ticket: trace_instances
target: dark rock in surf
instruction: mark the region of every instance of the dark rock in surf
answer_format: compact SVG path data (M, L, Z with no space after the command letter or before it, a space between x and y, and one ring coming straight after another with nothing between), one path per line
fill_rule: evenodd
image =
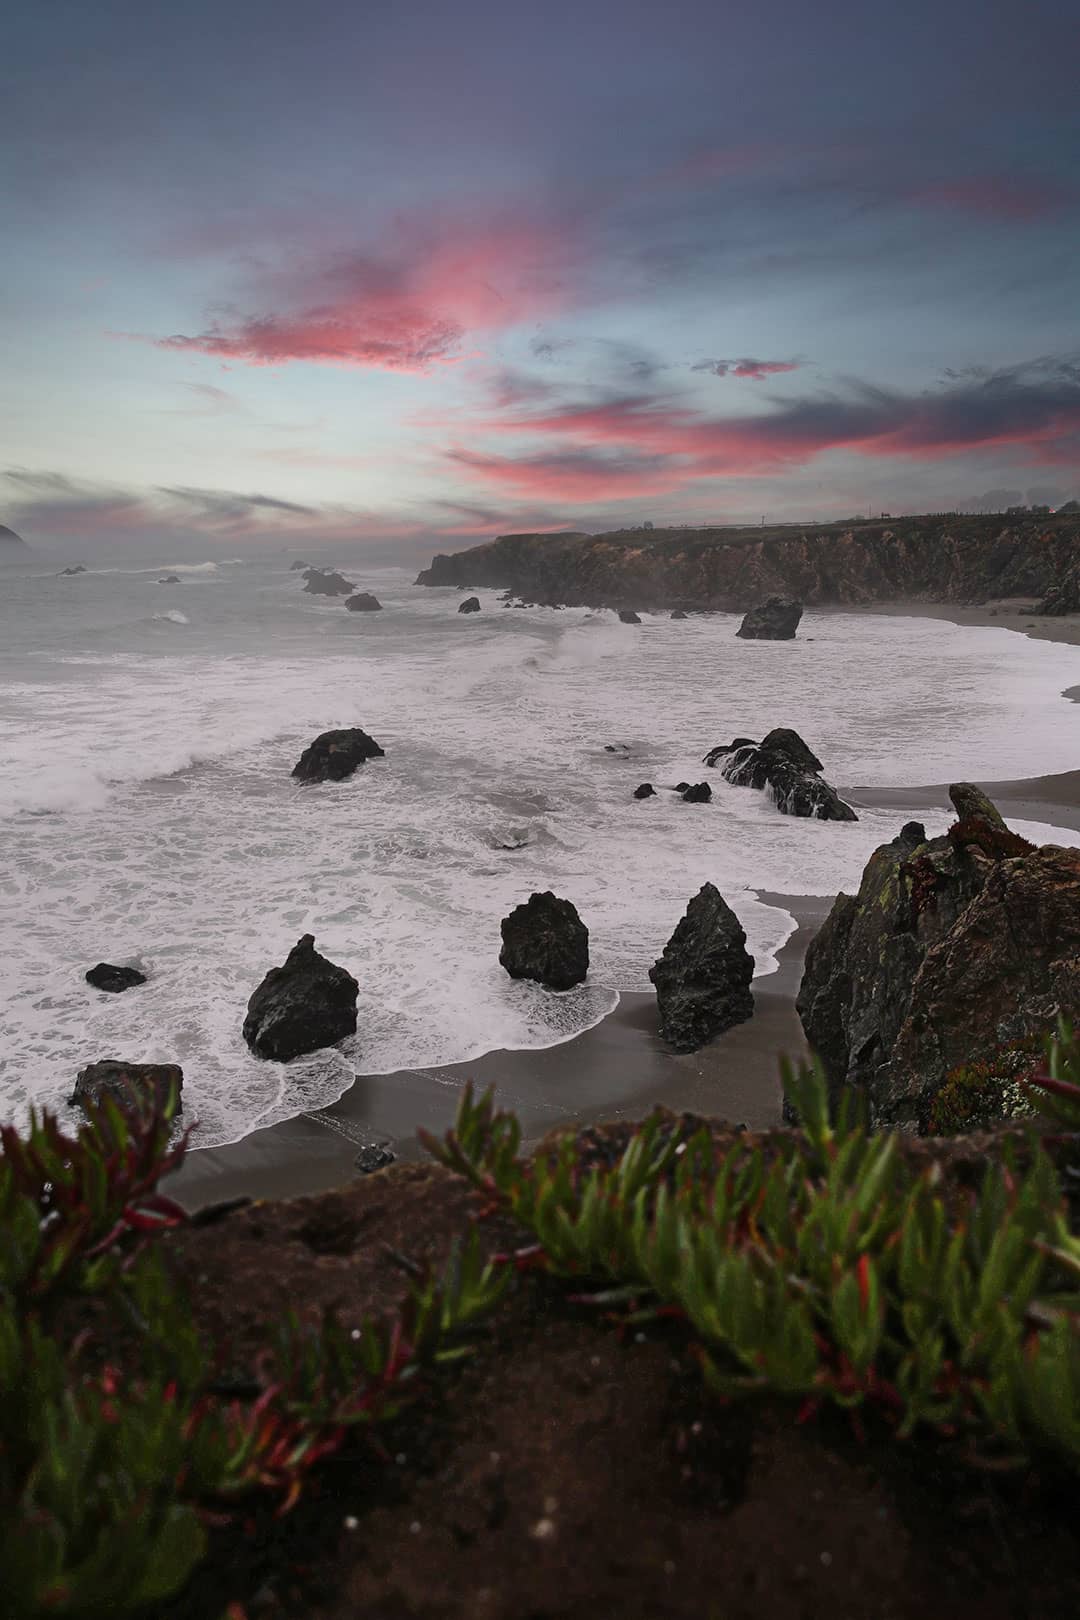
M583 981L589 972L588 932L573 904L548 891L532 894L527 902L515 908L501 923L502 948L498 960L512 978L528 978L556 990L566 990Z
M682 794L683 801L687 803L705 803L711 801L712 791L708 783L703 782L687 787Z
M332 570L309 568L304 573L305 584L303 589L310 594L333 596L350 596L357 588L339 573Z
M678 782L672 791L682 794L688 791L690 787L690 784L686 782Z
M242 1034L252 1051L262 1058L283 1061L328 1047L356 1032L358 983L347 971L320 955L315 949L313 936L307 933L294 946L283 966L272 968L250 998Z
M296 560L290 566L290 571L305 571L313 569L313 565L304 560Z
M753 739L738 737L729 744L716 746L707 753L702 762L711 767L717 766L721 759L735 750L746 747L756 747L757 745Z
M384 756L384 750L361 728L347 728L322 733L304 751L291 774L305 782L338 781L346 779L366 760Z
M60 571L59 577L70 577L80 575L87 572L86 566L80 564L66 567Z
M463 600L458 606L457 610L459 614L467 614L476 613L481 611L481 605L479 599L475 596L470 596Z
M635 611L627 609L621 609L617 614L621 623L633 625L638 624L642 622L639 616Z
M373 594L366 592L359 592L346 599L344 606L351 612L369 612L382 610L382 604Z
M688 614L682 609L677 608L671 612L670 617L673 620L685 620L688 618Z
M634 790L633 797L638 800L656 796L656 791L651 783L646 782L641 784Z
M787 728L776 728L759 744L741 742L739 746L714 750L706 758L710 763L722 757L721 775L733 785L770 791L780 812L797 817L838 821L857 821L856 813L819 774L821 763L797 733Z
M169 574L171 575L158 577L158 583L165 584L176 584L181 583L179 576L173 574Z
M85 980L94 987L104 991L118 993L146 982L146 976L134 968L127 966L118 966L101 962L86 972Z
M677 1052L695 1051L726 1030L752 1017L754 1006L751 985L755 962L746 949L746 936L734 913L712 883L707 882L692 900L661 956L648 974L656 988L660 1034Z
M803 611L801 602L772 595L760 606L748 611L736 633L741 639L794 639Z
M181 1067L173 1064L131 1063L121 1060L103 1060L88 1065L78 1073L73 1093L69 1100L71 1104L98 1104L104 1096L108 1096L125 1108L165 1110L171 1094L175 1099L176 1111L180 1112L183 1077Z

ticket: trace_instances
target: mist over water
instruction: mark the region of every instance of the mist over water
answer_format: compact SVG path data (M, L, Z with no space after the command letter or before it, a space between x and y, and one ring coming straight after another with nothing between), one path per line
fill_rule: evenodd
M30 1101L59 1103L83 1063L106 1056L182 1063L186 1109L204 1147L334 1099L359 1074L466 1059L493 1048L537 1046L568 1038L607 1014L621 990L648 989L647 972L700 883L714 881L740 916L760 973L769 972L793 922L752 891L830 894L855 885L870 850L897 832L903 815L867 811L854 826L780 817L766 795L729 786L700 760L715 743L789 724L805 735L837 788L1018 777L1080 766L1080 710L1059 695L1080 680L1080 651L991 629L962 629L934 620L807 614L796 643L741 643L727 615L623 626L608 612L503 609L488 591L480 615L458 616L456 592L416 588L401 570L343 569L385 604L382 614L348 614L339 600L308 597L283 557L214 563L116 567L67 578L27 568L0 573L0 950L0 1117L17 1117ZM254 1060L239 1036L248 995L305 931L359 980L358 1035L340 1049L284 1066ZM592 965L588 983L562 996L509 980L497 963L500 918L535 889L550 887L574 901L590 929ZM362 724L387 751L346 783L298 787L289 771L317 731ZM82 975L98 959L142 966L149 983L119 997L91 990ZM713 804L691 807L662 789L680 780L710 780ZM631 791L650 779L660 797L634 802Z

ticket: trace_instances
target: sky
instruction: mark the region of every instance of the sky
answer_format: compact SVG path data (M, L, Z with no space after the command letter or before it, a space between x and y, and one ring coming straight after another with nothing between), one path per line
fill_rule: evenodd
M565 0L303 0L17 0L6 15L0 165L5 224L0 329L0 517L32 543L238 551L250 543L358 548L385 560L453 549L511 530L780 521L1061 501L1080 493L1080 10L1073 0L909 0L903 7L823 1Z

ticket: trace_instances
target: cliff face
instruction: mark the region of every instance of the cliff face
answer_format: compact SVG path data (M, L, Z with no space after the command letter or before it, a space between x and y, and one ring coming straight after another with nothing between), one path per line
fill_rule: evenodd
M1029 517L986 516L918 517L850 525L732 529L676 529L585 534L512 534L450 556L438 555L416 581L426 585L506 587L540 602L655 608L693 607L743 611L771 593L794 595L807 605L922 600L974 603L1009 596L1043 598L1080 569L1080 515Z

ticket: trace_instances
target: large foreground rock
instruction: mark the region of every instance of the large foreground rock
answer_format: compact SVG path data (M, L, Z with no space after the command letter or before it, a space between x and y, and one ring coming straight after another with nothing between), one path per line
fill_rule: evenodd
M243 1027L244 1040L259 1057L282 1061L333 1045L356 1031L357 982L347 971L320 955L315 949L314 937L307 933L294 946L283 966L271 969L250 998Z
M567 990L586 979L589 964L588 931L573 904L548 891L532 894L527 902L515 908L501 923L502 947L499 962L512 978L529 978L556 990Z
M341 781L348 777L366 760L384 756L384 750L361 728L345 728L320 734L304 752L290 774L306 782Z
M993 1060L1003 1046L1050 1033L1059 1012L1073 1017L1080 1008L1080 851L1052 846L1036 849L1005 827L995 809L979 815L980 791L960 783L949 791L962 817L944 836L928 840L914 822L870 857L857 896L841 895L808 951L797 1006L809 1042L822 1061L835 1093L850 1085L866 1093L874 1120L924 1132L929 1128L933 1103L951 1071L961 1065Z
M118 993L146 982L146 976L135 968L100 962L85 973L86 982L99 989L113 993Z
M794 638L803 612L802 602L777 596L771 596L762 604L746 613L736 634L742 639L762 639L777 640Z
M121 1060L103 1060L88 1065L78 1073L73 1093L70 1099L71 1104L98 1104L106 1094L125 1107L153 1105L157 1110L164 1110L171 1092L175 1091L176 1109L180 1112L183 1075L181 1068L173 1064L132 1063Z
M307 568L303 575L305 581L304 590L310 594L333 596L350 596L355 590L356 586L335 571L312 568Z
M797 817L842 821L857 821L857 814L820 775L822 763L799 735L789 728L775 728L759 744L740 737L728 745L720 745L706 754L704 762L709 765L720 764L723 777L733 785L770 790L780 812Z
M382 605L374 594L367 592L357 592L346 600L345 605L346 609L352 612L369 612L382 610Z
M736 916L713 884L707 882L692 900L661 956L648 973L656 988L660 1035L678 1051L692 1052L735 1025L751 1018L754 1008L751 986L755 961L746 949L746 936Z

